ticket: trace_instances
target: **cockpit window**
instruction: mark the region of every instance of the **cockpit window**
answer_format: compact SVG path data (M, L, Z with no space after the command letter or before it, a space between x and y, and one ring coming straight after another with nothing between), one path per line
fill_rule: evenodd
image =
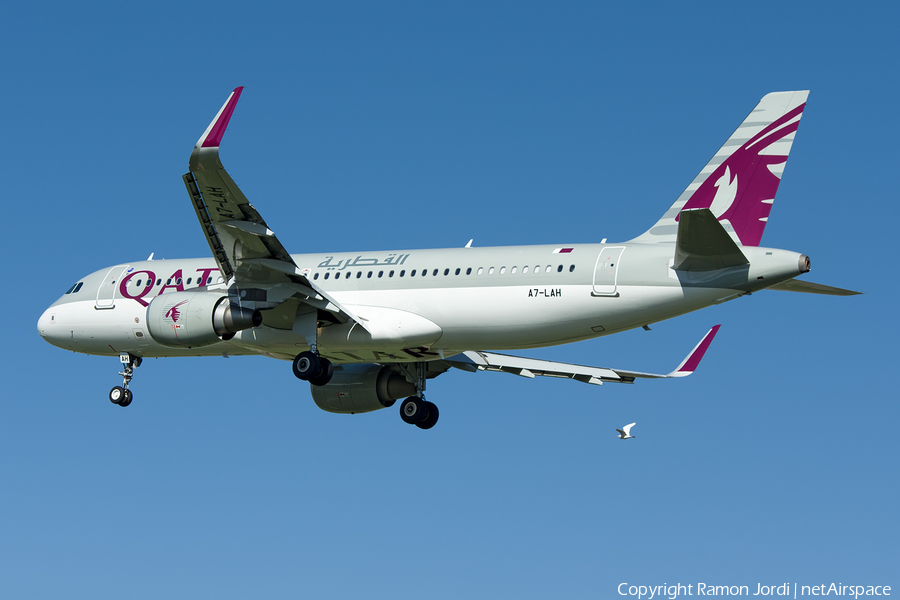
M76 293L80 291L83 285L83 282L79 282L75 287L73 291L73 293Z
M77 287L77 283L75 284L74 284L64 293L66 294L70 294L74 292L75 287Z

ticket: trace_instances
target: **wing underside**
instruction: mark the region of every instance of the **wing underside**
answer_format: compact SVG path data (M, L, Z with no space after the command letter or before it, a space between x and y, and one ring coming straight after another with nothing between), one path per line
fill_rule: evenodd
M594 367L564 363L479 351L468 351L446 360L451 366L464 370L505 372L529 378L540 376L572 379L585 383L600 385L606 382L625 383L632 383L639 378L653 379L683 377L693 373L717 333L720 325L713 326L675 370L667 374L654 374L621 369Z
M220 144L243 88L238 86L231 94L194 147L189 162L190 172L184 175L183 179L202 229L220 270L231 289L241 290L242 298L262 300L261 308L271 307L291 297L320 310L328 311L338 322L358 321L351 313L301 273L296 264L257 210L253 207L224 168L219 157Z

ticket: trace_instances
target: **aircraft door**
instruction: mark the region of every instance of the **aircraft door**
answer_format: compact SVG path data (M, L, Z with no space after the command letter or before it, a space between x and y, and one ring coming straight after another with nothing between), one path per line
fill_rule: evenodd
M111 268L100 285L98 289L95 305L96 309L111 309L115 307L115 299L118 286L122 276L124 276L130 266L127 265L123 266L118 266Z
M624 246L610 246L602 249L598 257L595 267L592 296L618 296L617 287L617 274L622 254L625 248Z

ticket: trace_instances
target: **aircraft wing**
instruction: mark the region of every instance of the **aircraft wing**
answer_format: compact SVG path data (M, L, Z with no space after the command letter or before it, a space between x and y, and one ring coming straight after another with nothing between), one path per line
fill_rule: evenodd
M190 173L184 175L185 183L213 254L225 279L229 281L239 273L242 280L265 282L274 279L278 282L283 282L289 277L282 272L271 273L269 269L255 265L260 258L283 262L285 266L296 267L291 257L225 170L219 158L219 146L243 88L239 87L234 90L194 147L189 161Z
M243 88L239 87L233 91L194 147L189 160L190 171L183 178L197 216L219 268L229 285L236 284L243 289L271 287L284 284L304 302L332 313L342 322L350 320L358 321L351 313L320 289L303 274L257 210L253 207L223 167L219 157L220 144Z
M542 376L573 379L585 383L600 385L605 382L632 383L638 378L666 378L683 377L693 373L718 331L720 325L715 325L691 351L676 369L667 374L653 374L619 369L585 366L478 351L469 351L445 360L452 366L467 371L489 371L506 372L529 378Z

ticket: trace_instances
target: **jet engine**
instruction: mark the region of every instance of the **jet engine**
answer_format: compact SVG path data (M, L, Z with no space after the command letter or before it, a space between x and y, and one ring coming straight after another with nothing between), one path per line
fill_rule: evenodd
M231 303L227 295L212 292L198 291L163 293L151 301L147 309L147 324L151 337L162 346L187 348L207 346L225 340L229 340L239 331L259 326L262 322L262 316L260 312Z
M312 396L318 407L327 412L349 414L368 412L392 406L397 399L415 395L417 389L403 377L388 367L374 364L352 364L334 367L334 375L328 384L321 386L311 385Z

